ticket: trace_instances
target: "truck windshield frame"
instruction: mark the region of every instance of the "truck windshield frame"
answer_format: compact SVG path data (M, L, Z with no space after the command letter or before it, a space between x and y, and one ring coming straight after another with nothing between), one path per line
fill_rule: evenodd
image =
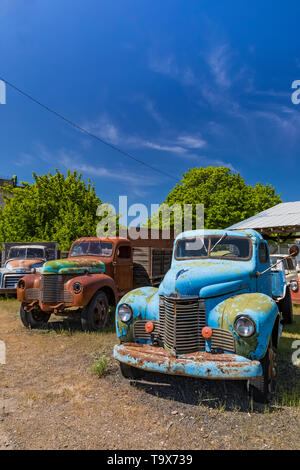
M71 249L70 257L87 256L91 256L104 257L108 258L112 256L114 247L113 243L109 242L97 241L82 241L80 242L75 242Z
M216 244L222 237L222 235L210 235L202 237L195 237L185 238L177 240L174 253L174 258L179 261L193 259L217 259L239 261L249 261L252 257L252 244L249 238L245 237L227 235L220 243ZM198 252L198 248L195 249L185 250L186 256L179 254L180 247L182 249L180 245L187 242L195 242L196 239L202 240L202 246L200 249L202 255L197 254L196 256L192 256L193 251ZM223 250L226 245L232 245L238 252L236 255L228 249ZM216 251L210 251L216 247Z

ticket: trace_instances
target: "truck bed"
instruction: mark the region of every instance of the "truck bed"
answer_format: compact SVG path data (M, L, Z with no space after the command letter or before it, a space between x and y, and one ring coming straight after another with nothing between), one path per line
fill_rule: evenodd
M158 286L162 280L165 274L170 268L172 256L172 250L163 248L162 249L150 247L134 247L133 252L133 281L134 287L149 285L154 286Z

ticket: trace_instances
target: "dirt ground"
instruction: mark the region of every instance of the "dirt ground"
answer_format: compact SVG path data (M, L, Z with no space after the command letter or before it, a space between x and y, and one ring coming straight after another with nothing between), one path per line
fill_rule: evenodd
M291 360L293 340L300 339L300 309L295 317L296 322L285 330L278 354L278 389L271 405L261 405L251 402L247 397L242 382L229 383L182 378L149 375L147 382L127 382L121 378L117 364L112 357L112 349L116 340L112 321L105 333L82 333L77 322L53 319L46 330L26 330L21 324L18 313L19 305L17 300L0 300L0 340L5 341L7 350L6 365L0 365L0 449L203 449L300 449L300 366L293 365ZM92 372L91 368L97 359L104 355L108 356L109 361L107 373L100 378Z

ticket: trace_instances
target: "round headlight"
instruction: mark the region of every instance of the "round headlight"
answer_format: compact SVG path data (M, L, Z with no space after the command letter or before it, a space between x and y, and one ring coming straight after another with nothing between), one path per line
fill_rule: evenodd
M25 287L25 281L21 279L21 280L18 281L18 288L20 289L24 289Z
M72 287L73 287L73 291L77 294L81 292L82 288L82 284L79 282L75 282Z
M290 283L291 290L294 292L297 292L298 290L298 282L296 280L292 280Z
M129 322L131 319L133 314L132 310L130 306L126 304L121 304L118 309L118 315L121 321L125 323Z
M236 331L240 336L244 337L248 337L252 336L255 332L256 330L255 325L252 319L246 316L241 316L236 319L234 323L234 327Z

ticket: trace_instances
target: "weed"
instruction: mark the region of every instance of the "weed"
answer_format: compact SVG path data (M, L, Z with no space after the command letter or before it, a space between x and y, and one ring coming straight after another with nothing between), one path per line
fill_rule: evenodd
M109 361L106 355L101 355L93 365L92 368L92 372L99 377L101 377L106 374L107 374L107 372Z

